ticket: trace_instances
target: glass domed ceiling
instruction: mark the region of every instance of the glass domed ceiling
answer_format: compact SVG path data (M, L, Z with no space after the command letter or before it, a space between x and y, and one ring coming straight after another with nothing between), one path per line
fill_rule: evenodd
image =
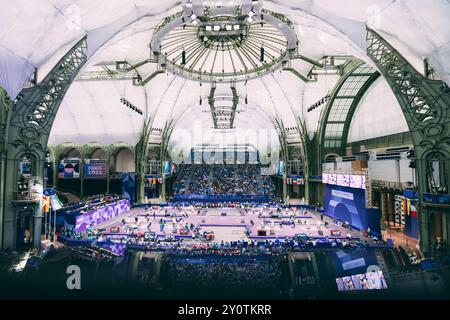
M238 81L253 78L268 72L280 66L282 62L288 55L288 41L282 31L278 28L264 20L263 13L254 18L252 14L250 16L246 15L205 17L195 18L174 28L161 39L160 48L160 59L163 59L166 69L192 79L204 81Z

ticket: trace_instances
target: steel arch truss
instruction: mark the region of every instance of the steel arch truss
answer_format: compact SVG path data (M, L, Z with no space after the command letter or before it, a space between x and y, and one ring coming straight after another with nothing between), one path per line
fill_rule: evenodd
M415 70L414 67L377 33L371 29L367 29L367 35L368 47L367 52L369 56L377 65L390 85L399 101L404 113L411 131L421 131L426 136L433 137L446 136L450 133L448 124L450 120L450 93L442 81L430 80ZM447 128L442 124L447 123Z
M84 37L67 53L49 73L41 83L34 87L22 90L18 97L10 123L10 135L11 139L19 139L23 141L34 141L39 140L44 148L45 148L53 123L60 105L67 91L77 75L87 60L87 38Z
M24 154L29 155L34 169L33 175L38 179L43 179L44 173L45 151L47 147L49 137L57 112L68 89L81 69L87 61L87 39L85 36L63 57L40 83L32 87L23 89L11 105L6 123L3 129L6 135L2 157L5 161L0 165L0 175L3 180L0 183L5 185L5 191L0 193L0 204L2 208L0 212L0 247L13 249L16 245L16 224L20 205L16 193L19 161ZM40 245L41 230L43 215L42 208L34 200L34 225L33 244L37 249Z
M450 90L445 82L429 79L419 72L397 51L383 38L373 30L367 28L368 55L376 64L390 86L399 103L410 129L414 146L416 165L417 186L419 198L420 242L421 249L425 255L433 252L437 226L430 213L438 213L445 223L449 220L450 206L436 204L425 201L424 194L432 193L450 194L448 172L450 172ZM439 190L433 187L435 175L433 165L437 161L440 167L438 173L444 172L442 183L444 187Z
M330 100L326 106L321 118L319 130L320 146L320 154L319 159L323 160L326 154L331 153L344 154L352 118L357 107L363 96L368 89L380 75L374 68L359 60L351 60L342 66L342 77L334 89Z

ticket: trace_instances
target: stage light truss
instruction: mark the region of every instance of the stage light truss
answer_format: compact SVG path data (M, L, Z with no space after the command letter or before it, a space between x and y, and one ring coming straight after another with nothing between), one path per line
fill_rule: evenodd
M314 104L311 105L307 110L307 112L311 112L317 108L327 103L331 98L331 97L328 93L326 96L322 98Z
M133 111L139 114L139 115L143 115L143 111L139 108L137 107L125 98L121 97L123 98L120 98L120 102L127 107Z
M213 84L211 91L208 101L210 106L212 118L213 119L214 129L234 129L235 125L235 118L237 111L237 107L239 102L239 98L235 86L231 86L232 95L227 95L215 96L216 87Z

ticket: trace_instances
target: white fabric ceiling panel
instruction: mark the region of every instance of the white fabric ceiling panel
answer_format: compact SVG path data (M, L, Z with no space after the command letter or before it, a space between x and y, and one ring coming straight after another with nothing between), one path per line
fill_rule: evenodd
M350 128L348 138L348 142L354 142L409 131L405 118L399 105L394 95L386 82L383 78L379 78L364 95L354 114Z
M318 130L319 122L321 114L327 105L323 105L310 112L307 112L307 109L312 105L316 103L320 99L328 94L330 94L335 86L339 80L339 75L326 75L328 76L319 77L317 82L313 82L306 84L302 91L301 100L301 104L302 108L301 113L301 118L306 120L307 129L311 137L314 132Z
M405 0L394 2L382 11L378 18L369 21L369 26L377 31L403 55L419 72L423 72L423 58L429 58L431 63L443 80L450 84L450 67L448 60L450 57L449 45L450 41L450 29L449 25L450 15L450 3L445 0Z
M120 103L120 97L124 96L132 103L139 108L146 112L146 100L145 93L142 87L134 87L130 81L77 81L72 86L66 96L55 120L50 140L50 144L56 144L64 142L71 142L83 144L89 142L112 143L121 141L133 144L137 142L141 131L144 117L138 114Z
M83 71L99 70L96 64L124 60L135 63L148 58L152 29L163 18L182 9L181 0L60 0L11 1L0 0L0 7L9 9L0 11L0 85L14 98L38 66L41 80L75 42L87 34L90 59ZM373 65L366 55L366 24L381 34L421 72L423 57L428 57L432 65L443 79L450 83L450 31L448 24L450 5L447 0L295 0L266 0L263 7L284 14L295 23L300 44L298 53L314 59L319 59L326 55L353 55ZM124 141L135 144L144 118L120 105L119 97L124 96L154 119L153 126L161 128L168 118L201 119L211 125L211 115L200 111L205 109L210 87L167 74L156 76L145 88L132 86L131 81L76 82L69 91L60 109L52 133L51 142ZM236 85L242 103L247 93L251 105L256 105L273 119L282 119L287 127L296 125L296 116L307 118L308 131L316 130L321 108L306 114L307 108L327 93L337 81L337 77L320 78L318 83L304 84L292 74L284 72L280 75L277 71L260 78ZM375 86L364 98L356 114L350 137L354 140L407 130L404 120L392 121L401 115L398 104L386 83L378 81ZM253 125L252 118L263 122L262 117L249 117L244 113L236 119L236 123L245 126ZM142 66L139 71L144 77L152 73L155 66ZM204 98L203 107L192 113L185 109L199 104L200 95ZM306 75L312 66L299 61L298 69ZM189 120L176 123L182 128L191 126Z

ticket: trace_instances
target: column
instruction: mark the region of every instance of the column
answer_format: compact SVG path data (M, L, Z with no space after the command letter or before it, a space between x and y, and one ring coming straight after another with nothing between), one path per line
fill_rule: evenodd
M419 214L419 222L420 236L419 238L420 248L425 257L431 253L432 247L430 240L430 219L429 215L430 213L428 207L424 206L423 193L426 192L427 188L426 162L418 152L416 152L417 156L416 163L416 174L419 193L419 202L418 206Z
M16 243L17 221L16 210L13 204L14 197L14 193L16 190L17 179L16 174L17 171L15 161L12 159L7 159L6 162L4 180L5 185L4 204L3 231L4 231L3 238L3 244L2 249L4 250L8 249L13 250L16 248Z
M3 232L4 216L5 190L5 177L6 157L6 153L2 150L0 153L0 250L4 249L3 248Z
M388 221L387 210L387 196L385 192L381 191L381 205L380 203L381 209L381 224L382 230L386 230L386 225L387 227L386 221Z
M38 201L35 205L34 212L34 225L33 242L33 246L35 249L39 249L41 245L41 240L42 222L43 214L42 207ZM44 162L41 158L35 162L36 168L36 176L39 177L43 177L44 175Z

